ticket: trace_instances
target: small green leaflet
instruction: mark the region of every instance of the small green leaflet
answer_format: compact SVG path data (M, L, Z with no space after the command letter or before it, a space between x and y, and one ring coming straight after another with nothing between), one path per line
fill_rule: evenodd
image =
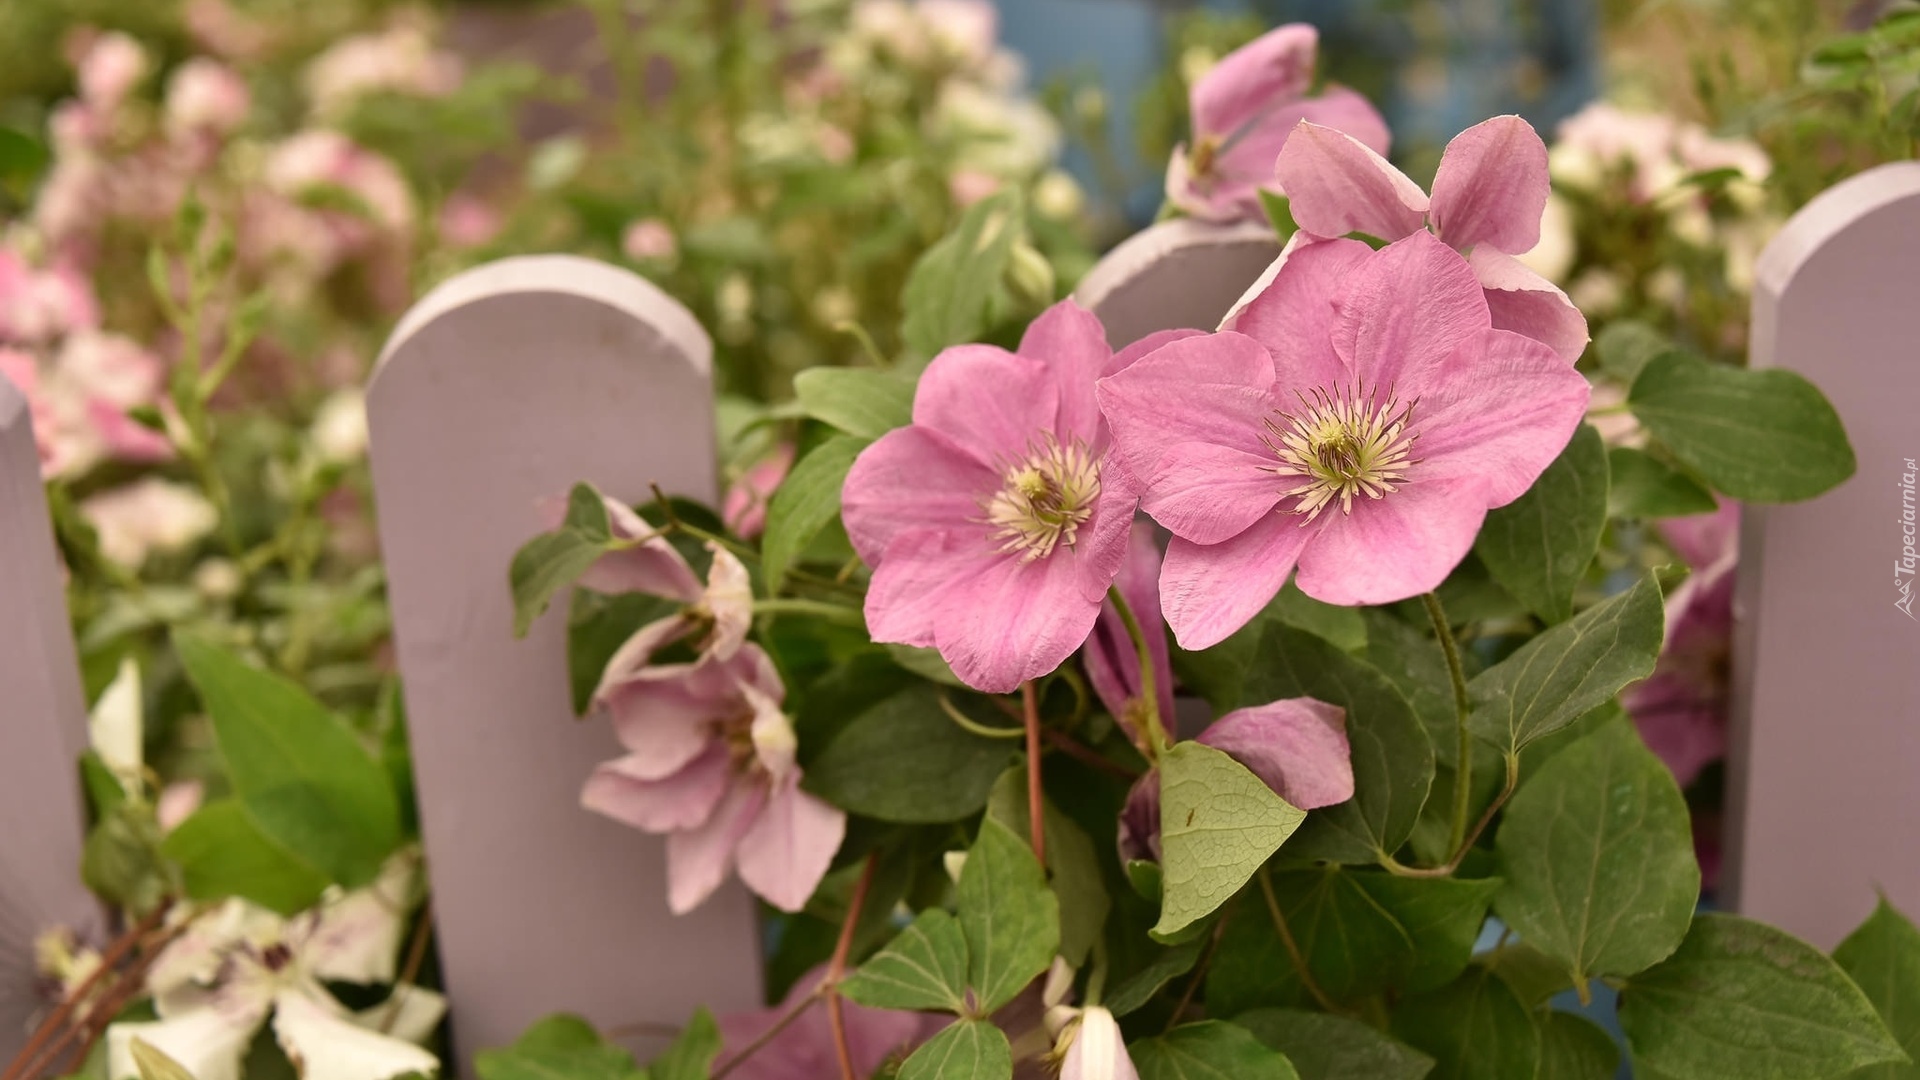
M1160 761L1163 888L1161 916L1152 933L1165 940L1209 914L1235 894L1300 825L1306 813L1286 803L1261 780L1224 752L1192 741L1178 743Z

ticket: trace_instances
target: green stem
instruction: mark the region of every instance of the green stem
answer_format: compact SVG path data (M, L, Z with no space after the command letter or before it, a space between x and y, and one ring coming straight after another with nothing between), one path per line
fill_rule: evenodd
M1118 587L1114 586L1109 589L1109 598L1114 604L1134 646L1138 660L1148 744L1145 748L1145 755L1152 764L1159 754L1170 746L1163 720L1159 713L1156 677L1150 651L1141 625Z
M1457 756L1455 774L1455 797L1451 821L1449 850L1458 851L1464 839L1471 810L1472 745L1468 722L1471 708L1464 671L1457 644L1443 606L1436 593L1428 592L1421 597L1442 648L1452 684L1456 716L1457 740Z
M1025 726L1005 728L982 724L968 717L954 705L944 690L937 696L942 709L953 722L964 730L983 738L1004 739L1018 739L1025 738Z
M859 609L831 602L793 598L754 599L753 610L756 615L766 614L773 615L786 614L807 615L855 627L865 627L864 615Z
M1291 932L1270 880L1270 870L1262 865L1258 875L1260 885L1271 920L1303 985L1324 1011L1336 1015L1339 1011L1314 978L1304 956Z

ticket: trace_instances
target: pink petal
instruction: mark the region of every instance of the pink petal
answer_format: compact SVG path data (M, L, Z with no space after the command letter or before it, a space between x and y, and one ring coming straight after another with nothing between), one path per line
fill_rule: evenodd
M594 708L607 708L620 687L648 673L654 654L689 633L695 623L685 611L645 624L618 647L605 666L593 697Z
M1046 363L1056 385L1059 407L1057 419L1048 426L1062 441L1076 437L1091 447L1097 445L1102 421L1092 388L1112 354L1099 318L1069 298L1052 305L1029 325L1019 345L1018 355Z
M844 812L797 788L797 776L774 791L757 819L742 837L737 848L737 866L743 883L773 906L787 912L800 911L824 876L844 837L846 818Z
M1158 585L1162 554L1151 525L1144 521L1133 522L1126 558L1114 583L1140 625L1154 673L1159 714L1169 722L1173 714L1172 678L1164 618L1160 608ZM1089 681L1108 712L1124 725L1130 724L1130 703L1141 696L1143 686L1138 653L1113 602L1105 600L1099 619L1082 652ZM1139 732L1128 733L1138 739Z
M1128 791L1119 820L1116 841L1121 863L1141 860L1160 862L1162 858L1160 823L1160 779L1157 770L1150 770L1135 780Z
M1186 506L1185 516L1201 522L1215 515L1244 522L1277 502L1279 485L1268 478L1272 497L1262 506L1233 505L1259 494L1246 486L1261 476L1258 469L1274 460L1261 439L1271 413L1272 356L1252 338L1228 332L1173 341L1099 384L1100 403L1113 430L1114 450L1127 473L1146 486L1141 497L1150 514L1162 499ZM1168 456L1174 460L1167 478L1208 484L1208 490L1161 490L1152 486ZM1209 493L1216 482L1238 489L1234 498L1209 499Z
M1281 382L1290 386L1327 387L1349 384L1351 375L1332 347L1332 333L1337 320L1336 303L1353 283L1355 273L1374 253L1363 242L1347 240L1331 240L1301 246L1290 253L1268 287L1241 309L1234 329L1257 340L1268 349Z
M1316 28L1304 22L1282 25L1228 54L1196 81L1190 92L1190 107L1195 134L1227 137L1249 123L1259 122L1262 111L1305 93L1313 83L1317 55L1318 35Z
M1130 477L1109 458L1101 477L1101 490L1092 507L1089 519L1079 528L1075 545L1063 552L1056 552L1056 557L1071 557L1078 569L1082 595L1093 603L1102 603L1127 558L1130 533L1135 522L1138 499L1136 488Z
M637 779L656 780L672 775L708 748L716 721L722 718L731 703L731 698L716 699L699 694L685 679L646 677L619 684L606 694L604 703L611 715L616 736L631 755L626 772Z
M641 541L638 546L602 555L578 580L579 585L597 592L611 594L638 592L690 603L697 601L701 593L700 583L685 559L644 518L620 501L602 496L614 537L630 541ZM565 500L548 503L548 514L556 527L565 517Z
M975 575L956 584L945 593L934 626L935 644L957 676L974 689L989 693L1011 693L1023 682L1052 673L1087 639L1100 610L1099 596L1088 597L1076 551L1056 551L1052 556L1027 563L1012 555L997 557Z
M766 509L770 499L789 471L794 460L795 448L792 443L783 441L770 453L748 468L727 491L723 504L723 520L734 533L742 538L753 539L759 536L764 527Z
M1395 393L1405 402L1423 395L1426 371L1445 362L1466 342L1477 339L1491 324L1484 292L1465 259L1428 233L1418 232L1377 252L1356 271L1335 323L1333 344L1348 364L1352 377L1367 389Z
M1494 328L1516 332L1548 345L1570 364L1578 361L1590 339L1586 319L1562 290L1515 258L1487 244L1474 249L1469 261L1484 290Z
M1136 362L1167 344L1192 337L1205 336L1206 331L1194 328L1179 328L1154 332L1130 344L1113 354L1101 373L1103 377L1113 375L1132 366Z
M936 627L952 605L949 594L987 570L996 556L983 530L977 538L946 530L921 528L899 534L887 548L887 553L872 576L864 606L869 633L875 642L934 647Z
M1382 157L1390 153L1391 133L1385 119L1370 101L1356 90L1342 86L1327 86L1318 96L1303 103L1302 117L1311 123L1345 133Z
M1160 585L1162 607L1182 649L1199 650L1217 644L1250 622L1277 594L1318 528L1318 522L1302 527L1300 516L1271 512L1240 535L1222 543L1204 546L1175 537L1170 543L1162 569Z
M1349 514L1332 504L1320 514L1321 527L1299 558L1298 586L1308 595L1323 602L1342 605L1376 605L1403 600L1435 589L1469 552L1489 505L1484 488L1473 479L1439 480L1416 474L1412 482L1378 500L1356 499Z
M1433 182L1431 215L1436 232L1447 244L1463 251L1485 245L1513 254L1527 252L1540 241L1540 225L1550 190L1547 149L1535 130L1517 115L1491 118L1459 134L1447 145Z
M1591 389L1585 378L1541 343L1506 330L1487 330L1479 342L1469 342L1414 390L1418 396L1412 484L1471 480L1481 488L1488 508L1506 505L1524 493L1567 444L1583 418Z
M765 1042L756 1053L735 1065L734 1058L746 1048L757 1043L800 1002L817 991L827 971L824 963L800 976L781 1005L774 1008L722 1015L717 1020L724 1046L714 1068L740 1080L838 1080L840 1074L830 1021L824 1008L808 1009ZM844 1001L841 1012L855 1071L862 1076L874 1074L892 1053L912 1047L930 1034L930 1018L918 1013L868 1008Z
M1293 100L1271 106L1238 137L1219 148L1208 176L1193 181L1212 211L1206 216L1213 220L1265 220L1266 210L1260 198L1261 190L1283 191L1274 171L1278 157L1302 120L1344 132L1377 153L1385 154L1391 138L1384 119L1361 94L1336 87L1321 98Z
M1708 568L1737 552L1740 521L1739 503L1724 498L1716 511L1661 520L1657 527L1662 536L1688 566L1698 570ZM1669 600L1670 610L1674 601Z
M1256 455L1240 449L1199 442L1183 442L1166 447L1155 471L1144 480L1140 509L1180 538L1199 544L1218 544L1239 535L1271 512L1293 479L1278 477L1272 470L1276 459L1273 454Z
M1313 809L1343 802L1353 796L1355 783L1343 709L1312 698L1295 698L1233 711L1211 725L1196 740L1226 752L1258 776L1289 804L1301 809Z
M1138 1073L1130 1058L1121 1031L1109 1010L1096 1006L1083 1010L1078 1031L1061 1065L1060 1080L1139 1080Z
M1356 231L1391 242L1423 228L1429 204L1426 194L1382 157L1352 135L1303 120L1279 153L1274 171L1278 181L1289 198L1292 215L1301 228L1319 237L1340 237Z
M714 892L725 879L734 859L735 850L741 838L759 815L768 795L763 785L750 783L734 783L706 821L696 828L669 833L667 844L669 907L674 914L684 914L697 907Z
M910 426L888 432L858 455L842 491L842 516L855 549L871 568L880 566L889 544L901 533L922 528L951 529L981 518L981 500L1000 486L1000 475L949 437L930 428Z
M922 375L914 397L913 424L942 433L983 465L991 466L1002 460L1025 457L1038 433L1052 429L1060 410L1057 381L1045 363L986 345L962 345L948 348L934 358Z
M1652 677L1625 690L1621 700L1650 749L1666 763L1682 787L1692 782L1703 768L1726 754L1728 722L1728 659L1731 649L1733 590L1738 560L1730 553L1716 565L1696 572L1673 591L1666 604L1666 634L1659 663Z
M729 753L724 743L715 740L693 761L666 778L652 778L648 762L636 762L633 755L598 765L582 789L581 804L585 808L642 831L660 833L697 828L711 817L726 791L731 771Z

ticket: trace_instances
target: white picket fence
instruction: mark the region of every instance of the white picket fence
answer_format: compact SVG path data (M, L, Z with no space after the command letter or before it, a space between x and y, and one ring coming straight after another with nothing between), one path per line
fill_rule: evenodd
M566 699L564 614L548 614L525 640L515 640L505 571L514 549L541 527L534 502L582 479L637 502L652 486L709 501L716 493L709 339L685 309L634 274L575 257L507 258L456 277L428 294L398 326L369 384L372 462L442 959L459 1055L510 1041L538 1015L569 1009L601 1025L680 1024L697 1002L725 1010L758 1002L761 948L748 895L735 888L678 920L664 908L663 843L578 809L581 778L616 749L605 726L574 723ZM1911 308L1920 278L1920 163L1883 166L1837 186L1796 215L1762 258L1753 319L1753 364L1797 369L1823 387L1845 419L1861 462L1855 478L1814 502L1748 514L1740 569L1728 889L1738 907L1829 946L1869 911L1876 888L1920 911L1920 625L1895 608L1890 561L1899 554L1900 472L1920 451L1920 342ZM28 416L19 395L0 378L0 918L0 1061L11 1057L38 1002L31 983L31 938L43 926L101 919L76 881L82 831L75 761L84 740L84 707ZM1212 326L1278 252L1265 228L1159 224L1115 250L1086 278L1078 298L1102 317L1117 347L1159 328Z

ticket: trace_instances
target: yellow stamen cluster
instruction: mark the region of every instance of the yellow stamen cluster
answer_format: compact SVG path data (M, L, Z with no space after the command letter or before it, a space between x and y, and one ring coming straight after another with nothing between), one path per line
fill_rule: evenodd
M1071 547L1077 540L1077 529L1088 520L1100 490L1099 463L1088 447L1077 439L1064 445L1049 433L1041 437L1026 457L1003 468L1003 486L984 501L985 520L1002 553L1017 553L1028 563L1048 556L1061 544Z
M1304 516L1306 524L1337 499L1342 513L1350 513L1356 494L1378 500L1407 482L1415 434L1409 433L1413 404L1402 406L1390 391L1383 403L1378 394L1357 385L1350 389L1317 389L1300 397L1301 408L1295 413L1280 412L1268 420L1265 442L1281 461L1270 469L1278 475L1297 477L1305 481L1283 493L1299 500L1289 511Z

